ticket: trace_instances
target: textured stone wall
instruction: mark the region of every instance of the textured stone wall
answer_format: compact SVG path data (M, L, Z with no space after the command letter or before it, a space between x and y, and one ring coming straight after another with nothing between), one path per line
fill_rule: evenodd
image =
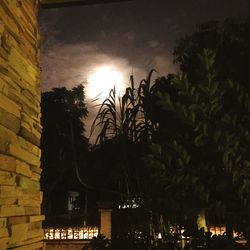
M39 146L41 130L40 121L40 98L38 52L37 9L37 2L32 0L0 0L0 249L21 249L25 250L34 249L42 249L43 245L43 233L41 224L44 217L41 215L40 206L42 199L39 181L41 171L40 166L40 151Z

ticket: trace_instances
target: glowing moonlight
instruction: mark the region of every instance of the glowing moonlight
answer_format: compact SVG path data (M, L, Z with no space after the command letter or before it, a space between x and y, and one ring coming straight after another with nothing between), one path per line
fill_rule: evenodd
M119 95L123 90L124 89L123 78L122 74L115 70L114 70L110 67L102 67L97 69L94 73L89 76L88 81L87 93L88 97L92 99L97 98L102 99L107 98L111 89L115 86L116 90L116 91Z

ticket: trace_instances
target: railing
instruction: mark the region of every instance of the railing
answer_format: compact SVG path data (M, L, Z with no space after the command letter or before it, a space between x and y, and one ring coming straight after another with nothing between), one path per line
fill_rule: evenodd
M61 228L55 227L57 228L50 228L44 229L44 232L45 240L89 240L93 238L93 237L97 237L99 232L98 227L77 227Z

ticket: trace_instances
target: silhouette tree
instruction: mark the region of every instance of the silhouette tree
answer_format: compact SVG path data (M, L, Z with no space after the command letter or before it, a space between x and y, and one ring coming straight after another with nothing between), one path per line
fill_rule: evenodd
M138 148L145 148L148 142L150 141L156 125L151 122L148 115L149 103L149 99L151 88L151 76L153 72L152 70L149 74L147 79L141 81L138 88L134 88L134 81L132 76L131 79L131 86L127 88L125 94L121 97L117 96L115 89L111 89L109 97L101 105L98 113L93 123L91 132L98 128L100 129L96 141L96 147L107 147L112 148L113 159L116 159L116 163L110 164L115 167L112 172L113 176L117 178L116 181L121 190L119 190L124 197L122 198L123 202L134 199L138 194L137 192L139 187L135 187L138 183L135 173L139 165L138 159L141 157L138 155L141 150Z
M41 184L43 192L44 192L45 200L49 202L47 205L51 203L53 194L58 190L62 193L70 190L71 189L79 189L79 182L77 179L77 174L79 174L79 169L75 168L86 165L86 160L88 149L88 139L84 136L85 128L83 119L87 117L88 112L84 100L84 88L81 84L69 90L64 87L60 88L55 88L48 92L43 93L41 103L42 116L41 120L43 128L41 143L42 154L41 159L43 170L41 178Z
M138 88L128 88L124 96L119 99L115 99L115 90L111 91L111 96L102 104L92 128L101 127L97 141L100 142L98 148L109 152L112 148L112 154L108 159L110 170L114 175L121 192L127 200L137 197L143 205L152 216L148 221L151 229L160 229L163 237L168 231L166 222L170 220L186 227L190 233L195 233L197 214L203 211L212 223L227 223L228 235L232 226L245 228L248 224L247 219L249 215L250 181L249 129L250 125L249 108L249 97L243 86L233 81L218 77L216 69L216 54L206 49L198 56L200 69L199 82L193 79L188 74L171 75L157 79L152 86L150 80L151 76L140 84ZM147 152L151 145L151 153Z
M202 53L203 47L212 50L216 53L215 69L217 73L216 77L219 80L225 80L230 79L243 85L246 91L250 92L250 86L249 82L248 69L250 54L250 18L242 19L230 18L232 19L226 19L224 22L214 21L203 23L197 26L197 30L190 34L178 40L174 52L175 62L179 65L182 72L187 73L189 80L194 83L200 83L204 71L203 70L199 62L197 55Z
M151 142L152 136L158 124L153 124L149 118L150 108L150 100L152 87L151 76L153 72L152 70L146 79L141 81L138 87L135 87L133 77L131 77L131 85L126 90L125 94L121 97L117 96L115 89L111 90L109 97L102 104L92 126L92 132L99 127L99 132L94 150L102 156L100 164L105 169L104 173L110 177L106 179L112 180L112 184L108 183L120 193L119 197L116 196L116 200L119 205L131 207L141 204L139 206L137 217L129 217L133 215L129 213L125 215L127 219L123 224L128 226L128 236L125 232L126 237L135 233L135 228L133 224L142 214L142 209L149 215L150 211L150 207L148 203L148 195L150 191L149 177L148 172L145 168L142 159L146 151L148 146ZM149 228L145 221L140 221L141 225L146 224L142 231L147 232Z
M153 146L153 150L147 161L152 168L156 185L165 191L166 203L162 205L168 210L170 205L173 204L173 214L179 213L196 221L196 214L204 208L213 222L226 222L229 228L245 223L250 200L250 188L249 183L250 177L249 164L250 156L249 151L250 139L249 134L250 120L249 111L250 107L249 96L242 86L234 82L218 80L214 66L216 57L214 53L205 49L203 53L199 58L203 74L200 74L200 84L190 82L187 74L176 75L170 82L166 80L166 84L170 85L167 91L158 93L158 110L162 110L161 117L165 114L166 120L159 119L159 123L167 124L166 130L170 129L171 133L165 132L164 140L159 142ZM170 86L176 90L170 92Z

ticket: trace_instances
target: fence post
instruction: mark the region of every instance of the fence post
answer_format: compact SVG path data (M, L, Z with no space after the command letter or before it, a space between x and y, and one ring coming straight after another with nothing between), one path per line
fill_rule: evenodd
M110 207L112 207L111 203L100 203L100 202L98 203L100 215L100 234L104 236L108 239L111 239L112 220L112 213L113 209Z

